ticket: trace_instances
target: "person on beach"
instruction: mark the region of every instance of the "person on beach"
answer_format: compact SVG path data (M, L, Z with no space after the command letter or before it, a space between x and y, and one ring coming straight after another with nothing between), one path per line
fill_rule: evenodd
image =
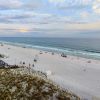
M25 62L23 62L23 65L25 65Z
M34 62L37 62L38 58L39 58L38 55L35 55L34 60Z
M30 62L29 64L29 68L31 66Z
M31 66L34 67L34 64Z
M22 64L22 61L20 61L20 64Z

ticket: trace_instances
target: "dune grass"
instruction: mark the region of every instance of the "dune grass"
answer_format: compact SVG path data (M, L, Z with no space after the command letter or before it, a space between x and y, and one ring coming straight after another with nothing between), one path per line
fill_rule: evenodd
M41 77L38 76L40 75L28 74L22 73L17 69L0 69L0 100L79 100L81 99L77 96L73 94L68 92L69 91L65 91L61 89L56 85L55 85L47 79L45 77L45 79Z
M4 58L5 56L2 54L0 54L0 58Z

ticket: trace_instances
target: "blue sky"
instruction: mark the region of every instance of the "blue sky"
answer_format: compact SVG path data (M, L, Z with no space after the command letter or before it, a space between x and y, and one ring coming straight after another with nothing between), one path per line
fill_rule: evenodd
M22 36L49 37L100 37L100 0L0 0L0 36Z

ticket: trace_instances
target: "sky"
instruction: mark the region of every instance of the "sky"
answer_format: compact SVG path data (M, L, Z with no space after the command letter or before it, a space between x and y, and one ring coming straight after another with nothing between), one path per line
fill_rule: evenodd
M9 37L33 37L100 37L100 0L0 0L0 36Z

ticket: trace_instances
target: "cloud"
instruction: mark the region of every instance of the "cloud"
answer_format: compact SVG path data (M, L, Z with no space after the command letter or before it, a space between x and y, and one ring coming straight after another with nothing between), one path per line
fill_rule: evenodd
M45 35L57 35L57 33L60 37L61 35L66 36L70 34L74 34L73 35L80 32L90 32L92 29L93 33L95 31L100 31L99 26L100 26L100 22L99 13L100 13L99 8L100 8L99 4L100 0L0 0L0 35L3 34L12 34L17 35L24 34L27 36L29 35L27 34L33 35L34 33L38 33L44 36Z
M42 8L44 5L45 7L45 2L42 1L44 0L26 0L26 3L25 1L22 7L23 9L32 10Z
M26 28L20 28L18 31L23 33L28 32L30 31Z
M88 4L92 3L93 0L81 0L82 4L85 5L90 5Z
M50 3L59 4L60 3L64 3L66 1L64 0L49 0Z
M81 9L87 8L90 4L91 5L92 4L92 0L48 0L52 2L50 3L52 3L59 9L64 10L66 10L69 9L67 10L72 9L78 9L76 10Z
M18 8L22 6L22 2L19 0L0 0L0 9L14 9Z
M100 14L100 0L95 0L93 3L93 4L92 8L95 13Z
M0 0L0 9L3 10L15 9L26 10L24 9L31 10L36 9L42 7L44 4L42 0L24 0L26 1L18 0Z
M48 32L52 32L50 33L55 32L60 32L61 33L69 31L71 32L74 31L84 31L95 30L99 30L100 32L100 27L99 29L100 23L98 22L94 22L96 23L79 23L81 24L75 23L59 23L59 26L58 23L54 23L46 24L47 25L43 24L42 26L39 24L15 24L17 23L13 24L0 24L0 30L5 30L3 31L8 30L9 30L13 32L15 31L18 32L37 32L35 31L40 32L46 32L44 31Z
M60 23L56 23L42 24L43 25L37 24L16 24L18 23L10 24L0 24L0 36L43 36L52 37L57 36L55 37L60 37L77 36L75 37L79 36L82 36L87 34L88 36L92 34L92 35L96 33L100 34L100 27L99 29L100 24L99 22L91 23L79 23L81 24L75 23L62 23L58 22ZM82 34L84 35L81 35Z
M75 5L79 5L77 4L83 5L87 5L91 2L93 1L91 0L49 0L50 3L59 4L63 5L62 4L68 5L68 4ZM65 4L65 3L66 3L66 4Z
M81 17L86 19L87 18L88 18L90 14L88 12L84 11L80 13Z
M33 23L37 22L35 23L41 22L41 20L51 16L51 14L43 13L37 13L33 11L20 12L16 11L18 12L12 13L14 14L10 13L5 14L7 13L1 13L0 18L0 22L9 23Z

